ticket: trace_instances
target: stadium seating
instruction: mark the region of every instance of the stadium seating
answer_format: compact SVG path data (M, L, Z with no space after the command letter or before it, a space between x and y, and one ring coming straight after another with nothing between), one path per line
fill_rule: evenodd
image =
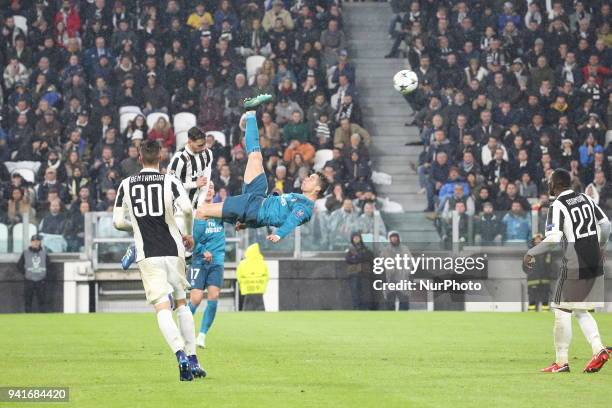
M8 251L9 235L9 230L6 224L0 224L0 254L9 252Z
M162 117L165 118L168 123L170 123L170 119L168 115L166 113L160 112L154 112L147 115L146 120L147 125L149 129L152 129L155 125L158 119Z
M246 58L246 67L247 77L249 85L253 84L255 80L255 77L259 69L262 67L266 57L256 55Z
M41 166L41 162L29 161L20 161L18 162L5 162L4 164L9 172L10 174L19 173L28 183L35 183L35 176Z
M130 122L131 121L141 113L135 112L125 112L120 115L120 132L124 132L128 126Z
M139 106L124 106L120 108L119 109L119 114L120 116L126 113L132 113L143 114Z
M182 148L187 142L188 138L188 132L184 130L183 131L177 132L176 133L176 146L177 150Z
M27 36L28 33L28 25L27 18L21 15L14 15L13 17L16 28L17 27L24 31L24 32Z
M174 115L173 120L173 125L175 134L185 131L187 131L193 127L197 125L197 119L195 115L189 112L181 112Z
M217 141L223 146L226 146L226 137L224 133L220 131L210 131L205 133L207 134L205 135L212 135L215 139Z
M328 149L321 149L316 152L315 155L313 169L317 171L318 171L322 170L324 166L327 161L332 160L333 156L333 154L332 150Z
M12 253L21 253L24 249L24 238L28 243L31 236L37 233L37 225L30 223L28 228L24 231L25 227L23 223L20 223L13 226L12 231Z

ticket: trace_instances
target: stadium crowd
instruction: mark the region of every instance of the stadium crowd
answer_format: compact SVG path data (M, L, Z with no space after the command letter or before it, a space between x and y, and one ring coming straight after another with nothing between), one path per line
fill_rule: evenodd
M138 147L143 139L158 139L162 145L162 172L176 148L182 147L175 117L180 113L191 113L201 129L208 132L207 145L214 153L213 175L218 199L240 192L246 159L238 124L243 99L261 93L274 94L274 101L264 107L260 125L261 144L270 180L270 191L288 192L298 190L301 182L315 164L317 152L325 150L326 159L319 164L332 184L322 212L340 224L346 212L365 213L358 225L370 226L374 206L364 204L375 199L368 153L370 135L364 127L355 89L355 70L347 53L341 5L331 0L308 2L274 1L126 0L96 0L84 2L65 0L16 0L4 3L0 25L0 66L4 67L0 97L1 112L0 141L0 222L11 227L22 222L25 213L43 236L43 244L57 251L79 251L83 243L84 214L91 211L111 211L120 180L139 171ZM121 119L125 111L133 113L128 121ZM353 230L345 232L344 245Z
M392 0L391 5L395 14L389 29L393 44L387 58L405 57L419 77L419 89L405 98L416 113L413 122L406 124L419 126L423 150L416 168L422 193L427 194L427 212L434 212L432 217L444 241L450 240L452 211L457 210L461 239L469 240L468 225L472 223L475 236L483 242L525 242L531 239L531 210L538 211L541 232L549 200L546 179L556 167L562 167L571 172L575 189L585 192L607 211L612 210L612 137L608 129L612 129L612 42L610 2L557 0L517 2L462 0L453 2Z

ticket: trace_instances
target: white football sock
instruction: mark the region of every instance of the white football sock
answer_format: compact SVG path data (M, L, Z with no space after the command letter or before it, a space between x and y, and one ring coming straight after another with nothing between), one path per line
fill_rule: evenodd
M195 326L192 313L185 305L181 305L176 309L180 331L185 342L185 346L184 350L187 355L194 355L196 346L195 341Z
M561 365L568 363L568 352L572 337L572 325L571 318L572 314L558 309L554 309L555 319L553 331L556 354L556 364Z
M588 311L584 310L574 310L574 314L576 317L583 333L585 337L591 346L593 354L600 352L604 347L602 342L596 321L593 317Z
M183 350L185 343L173 318L172 312L168 309L163 309L157 312L157 317L158 325L166 341L174 353L180 350Z

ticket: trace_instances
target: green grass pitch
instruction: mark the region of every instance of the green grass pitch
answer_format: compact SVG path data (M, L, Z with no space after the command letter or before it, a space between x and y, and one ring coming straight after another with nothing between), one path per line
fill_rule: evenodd
M467 313L453 312L417 313L369 312L284 312L280 313L220 313L207 339L208 350L197 352L209 375L208 379L180 384L174 357L160 335L153 314L29 315L0 315L0 386L70 386L71 403L41 404L0 404L0 406L27 407L190 407L403 407L498 407L545 408L557 406L598 408L612 406L612 363L597 374L585 375L581 371L591 352L575 322L574 339L570 352L572 373L558 375L542 374L537 371L552 361L552 315L548 313ZM597 319L604 339L612 339L612 315L598 314Z

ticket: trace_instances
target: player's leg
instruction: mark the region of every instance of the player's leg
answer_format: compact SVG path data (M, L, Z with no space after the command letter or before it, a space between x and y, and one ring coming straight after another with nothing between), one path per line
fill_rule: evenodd
M199 206L195 212L195 219L212 218L221 218L223 215L223 203L204 203Z
M173 287L173 296L175 300L175 306L180 332L184 340L184 350L187 356L190 370L193 376L198 377L206 377L206 373L199 365L196 354L195 335L195 325L191 311L187 306L185 287L189 287L184 275L185 267L184 259L177 257L164 257L168 273L168 283Z
M223 265L213 265L208 266L206 273L207 293L207 305L202 317L200 331L196 340L196 344L200 347L205 348L205 338L213 323L216 316L219 295L220 293L220 288L223 282Z
M260 151L259 140L259 133L257 123L256 115L255 111L247 111L244 116L243 119L245 123L245 143L248 156L247 164L245 170L244 177L244 181L247 185L254 180L259 175L264 173L263 157Z
M554 364L542 370L544 372L569 372L568 357L568 352L572 337L572 325L571 318L572 314L570 310L565 310L557 308L554 308L555 321L554 322L553 333L556 356L556 359Z
M158 325L161 332L167 343L175 354L179 365L179 377L181 381L191 381L193 378L189 365L189 360L184 350L185 346L185 342L173 318L171 307L171 303L168 294L168 274L164 258L155 257L157 258L147 258L139 262L139 267L147 301L153 305L156 313Z
M204 296L204 291L200 289L191 288L190 293L188 306L192 313L194 315L197 310L197 309L201 302Z
M216 286L210 285L207 289L207 304L204 312L202 318L200 330L196 343L198 346L204 348L205 346L205 338L211 327L215 319L218 305L218 299L220 291L220 288Z
M608 351L603 345L597 323L591 314L587 310L577 309L573 311L573 312L585 337L591 346L593 355L592 359L587 364L584 371L590 373L599 371L608 360L609 358Z

